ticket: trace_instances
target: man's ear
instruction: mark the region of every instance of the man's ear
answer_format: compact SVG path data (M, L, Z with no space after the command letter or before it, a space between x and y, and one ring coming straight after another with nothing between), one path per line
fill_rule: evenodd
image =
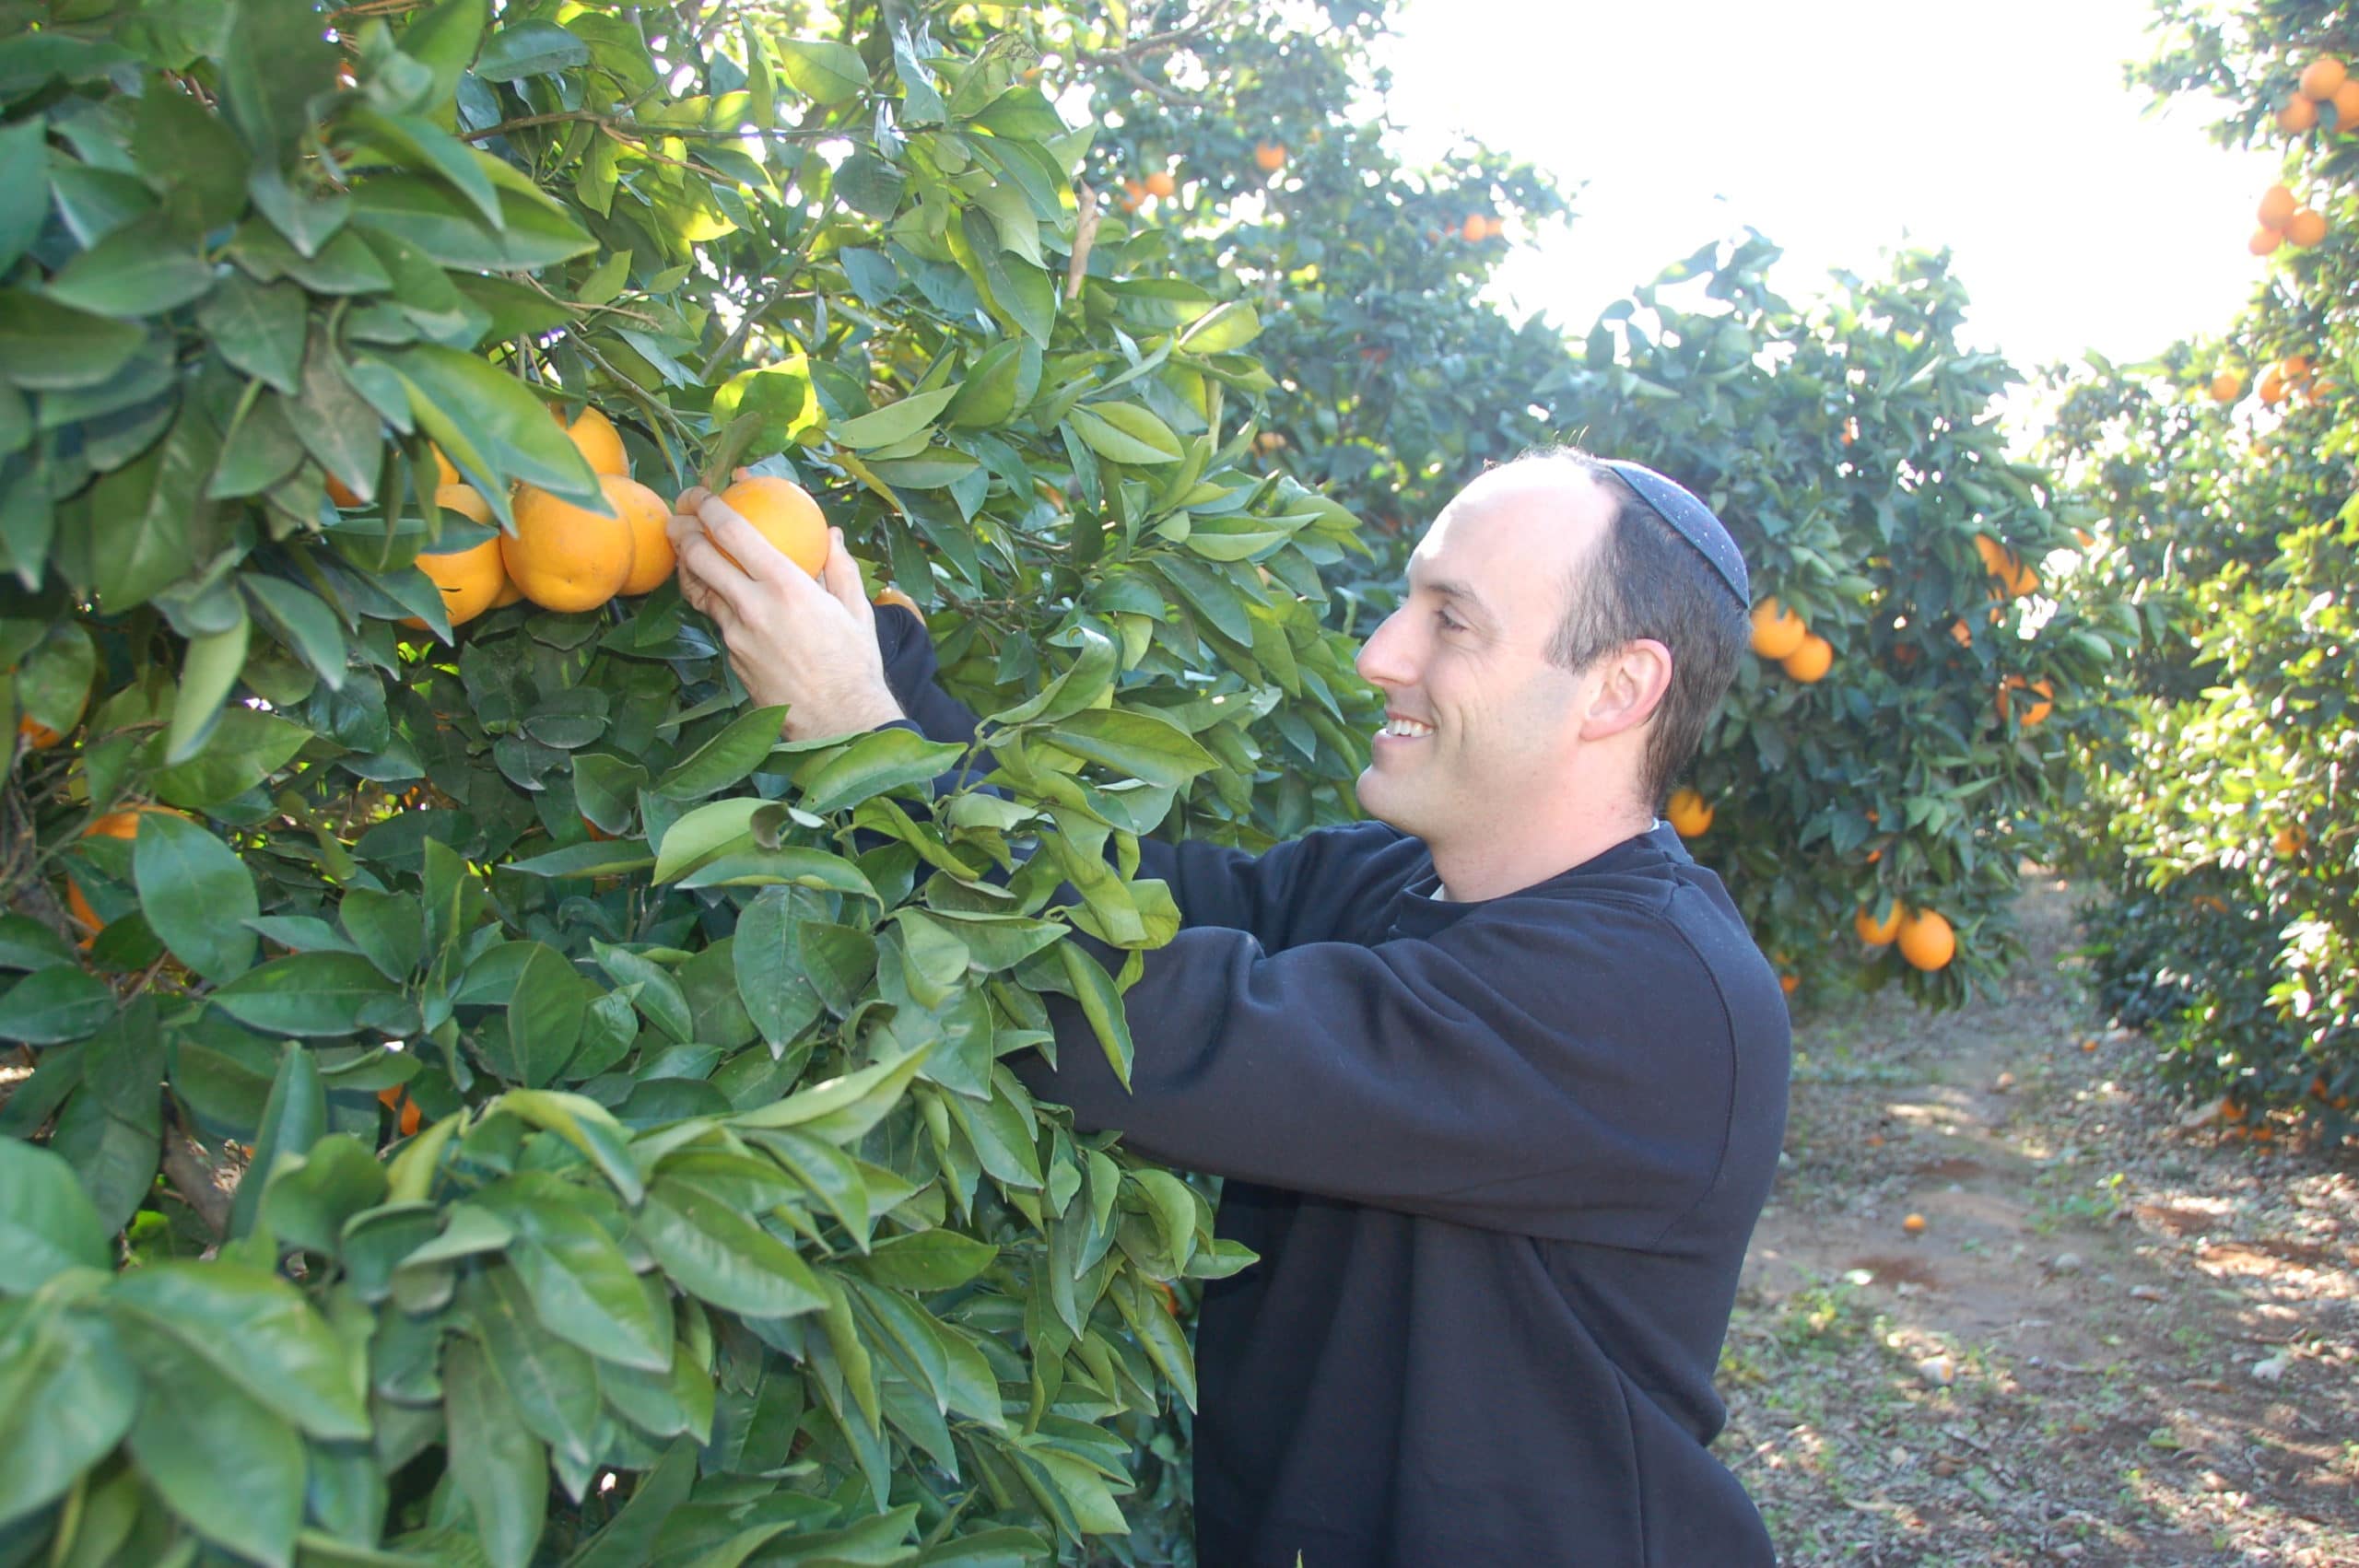
M1667 646L1655 638L1640 638L1625 644L1600 661L1598 683L1579 731L1583 740L1600 740L1642 726L1653 714L1666 695L1672 676L1672 657Z

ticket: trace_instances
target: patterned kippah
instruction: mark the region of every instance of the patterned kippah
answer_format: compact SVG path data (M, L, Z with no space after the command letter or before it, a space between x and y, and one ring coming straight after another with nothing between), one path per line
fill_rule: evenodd
M1735 542L1712 511L1686 488L1642 464L1622 460L1600 460L1601 465L1623 480L1649 507L1701 555L1737 600L1741 609L1751 607L1747 568Z

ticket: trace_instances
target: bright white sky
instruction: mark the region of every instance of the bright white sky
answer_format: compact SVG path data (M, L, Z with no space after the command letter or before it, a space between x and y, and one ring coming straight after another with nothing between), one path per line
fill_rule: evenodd
M1396 76L1391 109L1418 160L1462 132L1543 166L1573 190L1576 221L1526 236L1500 279L1514 305L1584 331L1602 307L1708 241L1754 227L1786 251L1774 282L1797 304L1816 293L1830 266L1877 276L1895 245L1950 246L1973 305L1971 345L2004 351L2020 371L2096 349L2121 364L2152 356L2184 335L2222 333L2270 265L2246 252L2259 195L2279 174L2275 152L2228 152L2205 138L2212 105L2184 98L2157 116L2123 79L2122 64L2150 53L2151 0L1703 0L1568 5L1566 0L1409 0L1387 57Z

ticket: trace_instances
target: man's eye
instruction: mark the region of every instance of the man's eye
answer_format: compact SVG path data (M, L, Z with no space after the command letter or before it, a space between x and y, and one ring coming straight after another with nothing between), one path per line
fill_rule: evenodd
M1466 629L1463 624L1446 611L1437 611L1437 617L1445 629L1452 631L1461 631Z

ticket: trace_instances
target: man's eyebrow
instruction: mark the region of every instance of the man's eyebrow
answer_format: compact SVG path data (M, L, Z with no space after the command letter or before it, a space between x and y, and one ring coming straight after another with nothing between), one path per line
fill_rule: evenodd
M1412 587L1462 603L1485 618L1496 621L1497 617L1489 605L1471 585L1460 579L1430 579L1422 583L1413 582Z

